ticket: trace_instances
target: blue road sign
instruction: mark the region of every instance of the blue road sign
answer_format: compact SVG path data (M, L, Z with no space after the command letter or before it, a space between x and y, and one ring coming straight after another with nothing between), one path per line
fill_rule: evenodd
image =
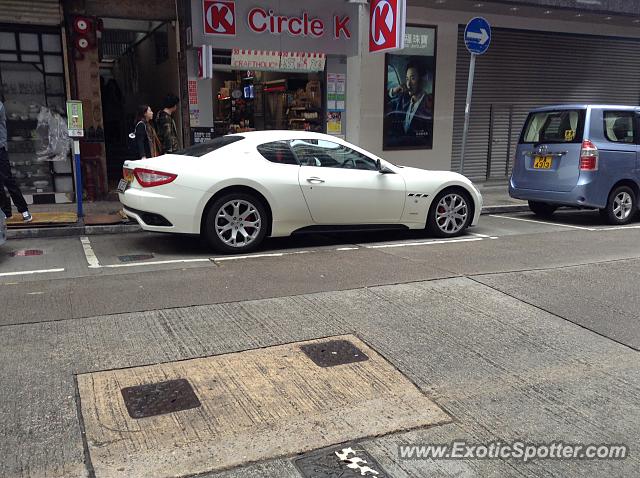
M465 44L468 51L473 54L480 55L486 52L489 46L491 39L491 27L487 20L481 17L475 17L469 21L465 28L464 37Z

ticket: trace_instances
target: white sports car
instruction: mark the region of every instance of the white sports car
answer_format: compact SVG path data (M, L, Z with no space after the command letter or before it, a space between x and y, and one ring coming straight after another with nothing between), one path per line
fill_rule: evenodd
M354 145L329 135L299 131L264 131L229 135L189 147L177 154L169 154L155 158L125 162L123 170L124 179L118 184L119 196L126 214L137 221L145 231L203 234L212 246L221 252L238 253L256 249L266 236L279 237L302 231L325 230L397 228L424 229L438 237L451 237L461 234L468 226L477 224L482 206L482 196L466 177L453 172L424 170L393 165Z

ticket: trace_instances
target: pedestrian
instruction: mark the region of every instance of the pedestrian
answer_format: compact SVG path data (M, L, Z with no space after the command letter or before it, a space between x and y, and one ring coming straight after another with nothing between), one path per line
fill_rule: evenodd
M161 147L159 139L153 125L152 121L154 113L148 105L140 105L136 112L136 121L135 134L137 159L144 159L161 155Z
M31 222L33 218L28 210L27 204L13 177L9 161L8 150L8 139L6 121L6 110L4 105L5 97L0 91L0 207L7 218L12 217L12 212L11 199L19 211L22 215L24 222ZM5 194L5 187L8 192L10 197Z
M158 114L156 118L156 126L162 147L162 154L169 154L178 151L179 145L177 130L173 115L175 114L179 100L174 94L168 94L165 98L163 104L163 108Z

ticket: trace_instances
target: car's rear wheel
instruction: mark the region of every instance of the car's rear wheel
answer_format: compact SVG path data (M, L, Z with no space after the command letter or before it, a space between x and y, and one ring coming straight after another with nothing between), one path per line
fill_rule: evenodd
M255 250L261 243L266 235L268 216L265 207L259 199L249 194L241 193L231 193L218 198L208 210L204 226L204 235L211 246L220 252L229 253L245 253Z
M607 219L610 224L617 225L623 225L628 223L633 219L637 206L635 193L629 186L619 186L610 193L607 204L602 214Z
M428 215L426 228L429 233L438 237L453 237L462 234L472 220L473 210L471 199L468 193L458 189L453 190L446 190L438 194L433 202Z
M528 201L529 208L534 214L543 217L551 217L556 210L558 206L542 202L532 201Z

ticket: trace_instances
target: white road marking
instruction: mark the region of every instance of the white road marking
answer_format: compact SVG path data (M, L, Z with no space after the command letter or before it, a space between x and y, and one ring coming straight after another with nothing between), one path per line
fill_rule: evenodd
M489 217L500 218L533 223L549 225L568 228L577 229L579 230L594 231L598 229L579 226L569 225L558 223L542 221L530 219L513 217L500 215L489 215Z
M26 295L42 295L45 293L43 292L30 292Z
M80 238L88 265L89 268L100 268L101 266L97 257L91 245L90 241L88 237L85 236Z
M12 272L4 273L0 273L0 277L16 276L23 275L43 274L48 273L60 272L64 272L66 270L63 268L58 268L56 269L37 270L27 271Z
M498 239L498 237L496 236L491 236L483 234L470 232L467 234L474 236L486 239Z
M358 247L343 247L335 249L337 251L349 251L361 249Z
M210 258L199 258L195 259L187 259L167 260L161 261L139 262L134 262L121 264L99 265L96 267L103 268L122 268L139 266L156 265L174 264L185 263L208 262L212 262Z
M455 243L470 242L482 241L484 238L476 237L478 238L454 239L439 240L403 243L390 244L374 245L363 245L364 248L374 249L403 247L418 246Z
M312 250L306 251L301 251L278 253L256 254L251 255L239 256L229 256L225 257L211 258L210 260L214 262L238 260L255 258L274 257L282 257L287 255L304 254L312 253L318 251Z
M617 230L634 229L640 229L640 225L630 226L632 225L628 225L624 226L607 226L599 228L595 228L594 231L613 231Z

